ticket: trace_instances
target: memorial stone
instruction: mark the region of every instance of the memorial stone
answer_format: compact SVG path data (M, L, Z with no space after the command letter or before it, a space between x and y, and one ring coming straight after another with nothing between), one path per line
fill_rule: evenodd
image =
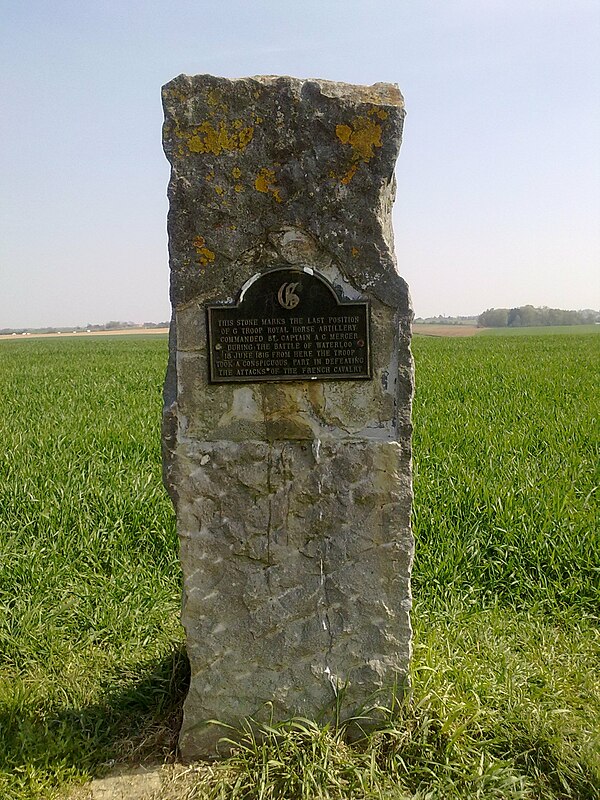
M185 703L180 745L184 759L215 755L223 729L210 720L238 726L245 719L282 719L296 715L327 719L337 707L345 717L375 701L385 701L406 682L411 646L410 581L413 547L411 528L411 411L413 367L409 346L412 314L407 286L396 270L390 215L395 192L394 168L400 145L404 113L402 96L394 84L364 86L272 76L230 80L206 75L177 77L163 88L164 148L171 165L169 229L172 317L163 424L164 481L175 504L184 582L182 615L191 667L191 686Z

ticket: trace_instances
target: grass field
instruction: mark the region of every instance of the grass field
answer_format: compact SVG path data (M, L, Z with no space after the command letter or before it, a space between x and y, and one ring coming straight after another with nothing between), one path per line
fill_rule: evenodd
M527 336L531 335L536 336L570 334L582 335L586 333L600 333L600 325L594 324L587 324L584 325L546 326L534 327L492 328L480 329L481 334L486 335L501 336L505 335L514 336Z
M353 747L343 742L343 730L322 730L298 722L270 731L262 745L248 737L234 759L185 777L178 796L205 798L445 798L597 799L600 791L600 549L598 535L599 398L600 336L596 333L500 335L455 339L417 337L414 341L418 388L415 400L415 643L412 697L390 713L388 729ZM105 773L115 763L171 758L188 674L178 619L180 580L172 509L161 487L159 425L167 340L155 337L73 339L0 341L0 413L3 455L0 464L0 796L9 800L63 796L70 785Z

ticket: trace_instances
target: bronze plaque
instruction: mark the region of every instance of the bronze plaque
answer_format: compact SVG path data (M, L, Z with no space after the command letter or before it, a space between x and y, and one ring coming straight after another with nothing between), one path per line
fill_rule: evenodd
M368 301L350 301L339 299L334 288L324 276L309 268L284 267L270 270L252 279L243 287L236 304L211 304L207 306L209 353L209 379L211 383L237 382L371 379L370 348L370 309Z

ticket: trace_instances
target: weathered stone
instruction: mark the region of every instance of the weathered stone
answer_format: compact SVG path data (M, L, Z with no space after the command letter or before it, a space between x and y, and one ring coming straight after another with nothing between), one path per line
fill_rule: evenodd
M164 87L164 147L171 164L169 231L173 314L163 427L165 482L176 505L184 580L183 620L193 675L179 744L186 759L213 754L222 731L208 720L236 724L246 718L326 715L343 687L342 715L350 715L380 691L389 692L405 679L410 651L411 488L410 411L414 377L409 347L411 312L407 286L396 272L391 225L395 161L399 150L404 112L398 88L384 83L366 87L289 78L259 77L232 81L211 76L179 77ZM210 303L233 303L246 281L268 269L287 265L314 268L347 300L371 300L372 380L320 380L209 384L205 306Z

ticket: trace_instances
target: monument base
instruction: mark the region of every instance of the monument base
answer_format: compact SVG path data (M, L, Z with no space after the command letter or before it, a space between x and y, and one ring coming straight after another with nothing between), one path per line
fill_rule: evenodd
M178 525L185 573L183 615L192 675L179 744L186 760L214 754L222 729L204 723L215 719L234 726L248 716L256 720L281 719L296 715L314 718L334 709L338 692L343 691L343 715L349 716L372 699L375 692L404 683L410 657L409 580L412 557L412 537L406 533L411 487L406 478L407 456L397 442L192 442L180 448L176 468L179 475Z

